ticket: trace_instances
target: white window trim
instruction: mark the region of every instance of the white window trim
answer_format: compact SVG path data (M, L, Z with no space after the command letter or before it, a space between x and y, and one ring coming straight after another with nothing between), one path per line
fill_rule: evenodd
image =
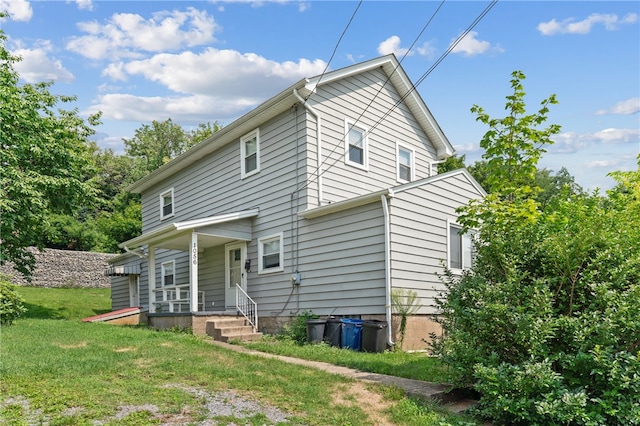
M464 266L466 258L465 257L465 251L464 240L466 236L469 240L469 244L473 244L471 237L473 236L471 231L463 235L462 239L463 239L461 247L462 263L463 268L451 268L451 240L450 231L452 227L461 228L463 227L451 219L447 219L446 236L446 254L447 260L446 264L449 269L455 274L461 274L470 268ZM473 256L473 250L471 246L471 256ZM471 259L471 264L473 263L473 259Z
M175 214L175 202L174 189L173 187L160 193L159 197L160 213L160 220L163 220L167 218L173 217ZM170 193L171 199L172 210L170 214L164 215L164 197Z
M162 262L161 265L161 285L162 287L166 287L165 280L165 272L166 266L164 265L168 265L171 264L173 273L173 283L168 286L175 286L176 284L176 277L175 260L171 260L171 261Z
M415 150L412 148L400 143L401 142L396 142L396 178L399 183L406 183L411 182L415 180ZM410 180L405 180L401 178L400 173L400 151L401 149L410 153L411 154L410 161Z
M241 179L244 179L260 172L260 135L259 128L257 128L249 133L243 136L240 140ZM245 141L246 141L254 137L256 138L256 169L247 172L245 158L246 154Z
M369 164L369 146L368 129L365 128L359 125L355 125L355 122L345 118L344 138L345 160L345 164L362 169L368 172ZM357 129L362 132L363 136L363 164L351 161L349 158L349 144L348 133L351 128Z
M284 271L284 236L282 231L280 233L267 236L258 239L258 274L263 274L267 273L280 272ZM263 261L263 257L264 243L269 242L278 238L280 243L279 252L279 266L271 268L264 268Z

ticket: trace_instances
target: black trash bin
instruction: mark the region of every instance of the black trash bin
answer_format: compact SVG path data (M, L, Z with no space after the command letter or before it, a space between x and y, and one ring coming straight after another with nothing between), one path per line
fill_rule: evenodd
M307 343L321 343L323 340L325 330L325 326L327 321L322 319L311 319L306 321L307 333Z
M324 340L332 346L337 347L341 347L341 323L340 319L333 317L328 318L326 323Z
M385 321L371 320L366 320L363 322L362 333L362 351L369 352L375 352L377 353L385 351L387 347L386 338L387 323Z

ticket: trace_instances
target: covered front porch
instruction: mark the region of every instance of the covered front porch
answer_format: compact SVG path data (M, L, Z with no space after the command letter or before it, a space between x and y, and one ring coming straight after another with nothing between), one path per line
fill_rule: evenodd
M259 213L258 208L182 222L174 222L145 233L120 245L127 252L135 253L146 260L148 275L139 284L148 289L148 315L150 324L171 323L175 326L199 329L202 318L210 316L239 315L245 316L253 328L257 331L258 322L256 305L247 293L247 275L249 268L247 261L247 245L252 239L252 221Z

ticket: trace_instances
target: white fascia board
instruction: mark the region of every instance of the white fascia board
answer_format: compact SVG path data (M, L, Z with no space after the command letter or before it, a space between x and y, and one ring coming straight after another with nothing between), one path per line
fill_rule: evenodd
M180 155L129 186L124 190L134 193L141 193L145 190L159 183L177 172L198 161L203 157L230 143L234 142L245 134L259 126L269 119L286 110L297 101L293 93L293 89L303 89L308 79L303 79L263 103L228 125L223 127L218 131Z
M329 72L325 74L309 78L304 88L309 91L313 91L317 86L322 85L368 71L382 66L389 63L392 63L394 68L398 65L398 61L393 54L391 54L376 58L371 60L356 64L334 71Z
M187 231L200 227L204 227L226 222L257 216L260 209L253 209L244 211L231 213L188 221L182 222L175 222L153 230L120 244L118 247L132 249L137 248L143 245L161 242L175 237Z
M347 67L319 76L309 79L305 87L308 91L313 91L319 86L381 67L401 97L410 92L405 101L425 132L436 147L438 160L446 159L454 154L455 150L428 108L417 90L413 90L413 84L394 54L390 54Z
M253 209L244 211L236 212L205 218L197 219L189 221L175 223L176 230L180 230L193 229L199 227L203 227L237 220L246 218L255 217L259 214L259 209Z
M466 178L476 190L481 197L486 197L487 193L473 177L466 168L461 168L426 178L404 184L391 188L392 193L397 193L433 183L438 181L443 180L459 175L465 176Z
M380 196L384 195L389 197L394 195L392 189L385 189L356 197L333 203L303 211L298 213L297 215L306 219L311 219L329 214L334 213L372 203L380 201Z

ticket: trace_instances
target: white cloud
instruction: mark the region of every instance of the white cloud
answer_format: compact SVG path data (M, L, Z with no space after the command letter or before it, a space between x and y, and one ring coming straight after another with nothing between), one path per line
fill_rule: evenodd
M408 49L400 47L401 39L397 35L393 35L388 38L379 44L377 50L380 55L385 55L393 53L400 58L408 53Z
M164 86L180 95L150 97L121 93L103 93L88 112L103 111L105 119L142 121L161 120L171 117L177 121L195 123L204 121L233 119L299 79L320 74L327 65L321 60L300 59L297 63L290 61L279 63L252 53L242 54L236 51L210 48L201 53L185 52L178 54L158 54L149 59L112 64L104 70L104 74L120 80L136 76L141 76Z
M33 11L30 4L27 0L0 0L0 11L6 11L9 15L9 19L16 21L29 21L33 15Z
M230 98L201 95L196 95L165 97L149 97L118 93L99 95L98 102L87 109L86 113L95 113L102 110L104 119L147 122L154 120L164 120L170 117L176 122L195 123L207 121L235 118L243 112L259 103L263 99L255 98Z
M600 110L595 113L601 115L610 114L631 115L640 112L640 97L637 97L618 102L611 108L607 110Z
M549 153L566 154L574 153L589 146L600 144L624 144L634 142L640 144L640 129L622 129L608 128L594 133L584 133L568 132L562 133L553 137L554 144L548 148Z
M639 16L635 13L626 14L621 20L616 14L606 14L594 13L582 21L578 21L574 18L568 18L559 22L556 19L538 24L537 29L544 35L567 34L588 34L596 24L601 24L609 31L618 29L620 24L631 24L637 22Z
M620 161L614 160L597 160L586 163L586 167L591 169L594 168L612 168L620 164Z
M416 52L421 55L431 57L435 52L435 48L430 45L430 43L426 42L421 46L417 47L415 50L409 51L408 48L401 47L401 40L396 34L388 38L379 44L377 50L380 55L394 54L398 57L401 58L405 56L413 56Z
M490 42L477 39L478 33L474 31L471 31L452 49L452 53L461 53L467 56L474 56L474 55L486 53L490 51L502 52L504 50L501 48L492 46ZM453 39L452 44L456 41Z
M607 128L593 134L593 137L595 141L606 143L619 143L640 142L640 129L623 129Z
M462 145L454 145L454 149L455 149L457 154L469 154L478 153L484 150L478 145L480 144L464 144Z
M177 11L164 11L154 13L148 21L138 14L124 13L113 14L105 25L94 21L78 23L78 28L88 35L71 38L66 45L68 49L91 59L118 58L136 58L141 57L140 52L153 52L168 51L205 44L215 40L214 34L218 27L213 17L208 15L206 11L201 11L194 8L188 8L185 12Z
M93 9L93 4L92 0L75 0L76 6L77 4L78 9L92 11Z
M11 52L23 59L13 65L22 79L28 83L33 83L45 81L51 81L72 82L74 78L73 74L62 65L61 61L50 57L49 55L53 48L49 41L40 40L31 48L18 47Z
M125 73L130 76L138 75L162 85L177 93L194 94L226 97L230 99L247 97L252 98L264 98L275 95L276 91L282 89L299 79L320 74L327 64L319 59L313 60L301 59L297 62L289 61L280 63L252 53L242 53L232 50L221 50L209 48L200 53L186 52L178 54L159 53L148 59L131 61L125 64L111 64L103 73L119 80L123 79Z

